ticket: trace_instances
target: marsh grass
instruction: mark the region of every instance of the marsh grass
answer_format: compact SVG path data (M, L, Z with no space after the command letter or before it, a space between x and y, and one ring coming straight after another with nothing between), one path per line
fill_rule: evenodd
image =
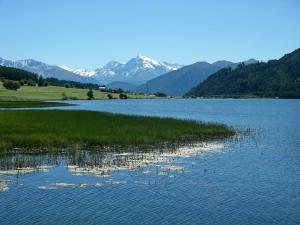
M233 130L224 125L210 124L167 118L135 116L130 116L107 113L84 111L37 110L27 110L23 111L15 110L4 111L4 110L0 112L0 150L4 151L17 148L24 149L38 149L38 151L49 151L49 149L73 147L80 148L90 146L150 146L167 144L186 143L193 141L204 141L220 139L228 137L234 134Z
M52 102L34 101L1 101L0 99L0 108L24 108L41 107L50 107L63 106L67 106L71 104L64 103Z

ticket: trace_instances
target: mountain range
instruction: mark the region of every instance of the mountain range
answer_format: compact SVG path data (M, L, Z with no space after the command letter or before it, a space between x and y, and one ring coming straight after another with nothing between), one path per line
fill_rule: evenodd
M14 61L10 60L6 60L2 58L0 58L0 65L8 67L18 68L19 69L23 69L23 70L41 75L46 78L51 77L53 77L62 80L67 80L79 82L84 83L98 83L100 82L91 77L85 77L66 70L58 66L53 65L49 65L39 61L31 59L19 60Z
M170 71L176 70L181 67L180 65L167 63L164 62L162 63L145 56L140 56L140 55L135 58L130 59L127 63L121 63L114 61L110 62L101 68L96 70L95 78L102 82L106 84L117 81L137 84L141 84L158 76L162 74L166 73Z
M111 61L102 67L93 70L85 69L73 69L66 66L62 66L50 65L36 60L30 59L12 61L0 58L0 65L22 69L31 72L47 77L53 77L62 80L69 80L83 83L104 84L109 88L116 89L120 88L126 91L130 91L149 94L160 92L168 95L177 96L181 96L206 79L212 74L223 68L231 67L232 69L236 68L239 63L235 63L223 60L212 63L204 62L199 62L186 66L157 61L145 56L138 55L137 57L130 59L127 63L122 63L115 61ZM251 59L244 62L244 64L249 64L256 63L258 60Z
M289 98L300 98L300 48L288 54L287 54L278 60L270 60L267 62L260 62L255 64L247 65L241 64L235 70L226 68L222 69L208 77L205 81L199 84L187 93L186 96L202 97L219 96L223 97L248 96Z
M93 70L81 69L71 69L65 66L61 66L61 68L82 76L92 77L96 79L100 82L106 84L113 82L117 82L121 85L127 83L131 83L134 85L145 83L147 81L167 72L176 70L182 66L178 64L173 64L165 62L162 63L145 56L139 55L136 57L131 59L126 63L122 63L115 61L111 61L102 67Z
M188 92L189 90L197 85L206 79L212 74L223 68L227 68L230 67L234 69L241 63L234 63L229 61L221 60L223 61L218 61L211 64L207 62L198 62L181 68L177 70L166 73L146 82L145 84L141 85L134 89L135 92L148 93L153 93L160 92L168 95L177 96L181 96ZM250 64L258 62L258 61L254 59L250 59L244 62L244 64Z
M115 61L111 61L104 66L93 70L85 69L73 69L66 66L62 66L50 65L36 60L30 59L11 61L13 60L7 60L0 58L0 65L10 67L18 68L41 75L45 77L54 77L63 80L68 80L86 83L91 83L108 84L114 81L114 85L119 84L120 88L129 84L134 87L167 72L176 70L182 66L178 64L173 64L165 62L159 62L148 57L140 55L131 59L126 63L122 63Z

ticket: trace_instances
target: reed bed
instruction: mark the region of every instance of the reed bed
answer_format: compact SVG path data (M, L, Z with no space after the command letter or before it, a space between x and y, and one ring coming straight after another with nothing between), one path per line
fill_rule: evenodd
M62 148L73 146L77 148L92 146L153 146L165 144L184 143L195 141L206 141L226 138L234 134L234 130L224 125L207 123L169 118L150 117L140 116L131 116L108 113L85 111L41 110L0 110L0 151L19 149L39 149L39 151L49 151L49 149Z

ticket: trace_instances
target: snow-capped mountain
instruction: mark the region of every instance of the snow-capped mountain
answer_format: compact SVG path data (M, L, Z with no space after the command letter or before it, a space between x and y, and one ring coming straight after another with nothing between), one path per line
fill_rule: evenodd
M111 61L102 67L94 70L84 69L72 69L66 66L62 66L60 67L66 70L75 73L81 76L85 76L90 77L97 79L100 83L108 84L112 82L123 82L136 84L140 84L152 79L160 75L177 69L183 67L178 64L173 64L165 62L162 63L145 56L140 55L131 59L126 63L122 63L115 61Z
M31 59L19 60L14 61L10 60L7 60L0 58L0 65L4 66L17 68L21 69L41 75L44 77L53 77L62 80L67 80L85 83L98 83L100 82L91 77L85 77L73 72L62 68L58 66L45 64L45 63Z
M87 77L91 77L95 75L96 73L96 71L95 70L85 69L80 68L76 69L73 69L69 67L65 66L58 66L61 68L70 72L77 74L81 76Z
M159 62L148 57L139 55L135 58L130 59L127 63L121 63L114 61L110 62L103 67L96 70L95 78L105 84L116 81L128 82L131 83L140 84L152 79L162 74L178 69L183 66L177 64L163 63Z
M126 63L122 63L115 61L111 61L102 67L95 69L73 69L67 66L60 66L50 65L31 59L19 60L13 61L0 58L0 65L18 68L26 70L32 72L36 73L45 77L54 77L58 79L65 80L69 80L87 83L95 83L108 84L112 82L123 82L135 84L141 84L146 82L162 74L175 70L182 67L181 65L177 64L173 64L165 62L161 63L148 57L140 55L136 57L131 59Z

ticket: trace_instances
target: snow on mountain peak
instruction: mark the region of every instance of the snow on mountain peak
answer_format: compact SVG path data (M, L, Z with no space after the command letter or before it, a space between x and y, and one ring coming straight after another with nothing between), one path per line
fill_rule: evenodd
M73 70L73 69L64 65L60 65L62 66L58 66L61 68L67 71L68 71L72 72Z
M152 68L153 66L156 67L163 67L170 71L176 70L182 67L183 66L175 63L161 62L154 60L146 56L140 55L138 55L137 58L143 61L143 63L146 68L148 67Z
M104 65L102 69L112 69L124 64L121 63L116 61L109 61L108 63Z
M103 83L107 83L115 81L128 82L138 84L143 83L160 75L177 69L181 67L180 65L156 61L146 56L142 55L138 55L134 58L132 58L125 63L120 63L115 61L111 61L101 68L97 69L96 70L95 78Z
M130 59L127 63L121 63L117 61L110 61L102 67L94 70L84 69L73 69L66 66L59 66L63 69L76 74L83 76L90 77L94 77L100 81L102 81L106 83L110 81L124 81L122 80L140 83L159 75L175 70L181 67L181 66L177 64L173 64L165 62L162 63L149 57L139 54L134 58Z
M74 69L71 68L67 66L63 65L62 66L58 66L61 68L67 71L83 76L87 77L91 77L95 75L96 73L96 71L95 70L85 69L80 68Z
M145 65L149 65L149 64L157 66L160 66L161 64L161 63L146 56L140 55L139 55L135 58L142 60Z

